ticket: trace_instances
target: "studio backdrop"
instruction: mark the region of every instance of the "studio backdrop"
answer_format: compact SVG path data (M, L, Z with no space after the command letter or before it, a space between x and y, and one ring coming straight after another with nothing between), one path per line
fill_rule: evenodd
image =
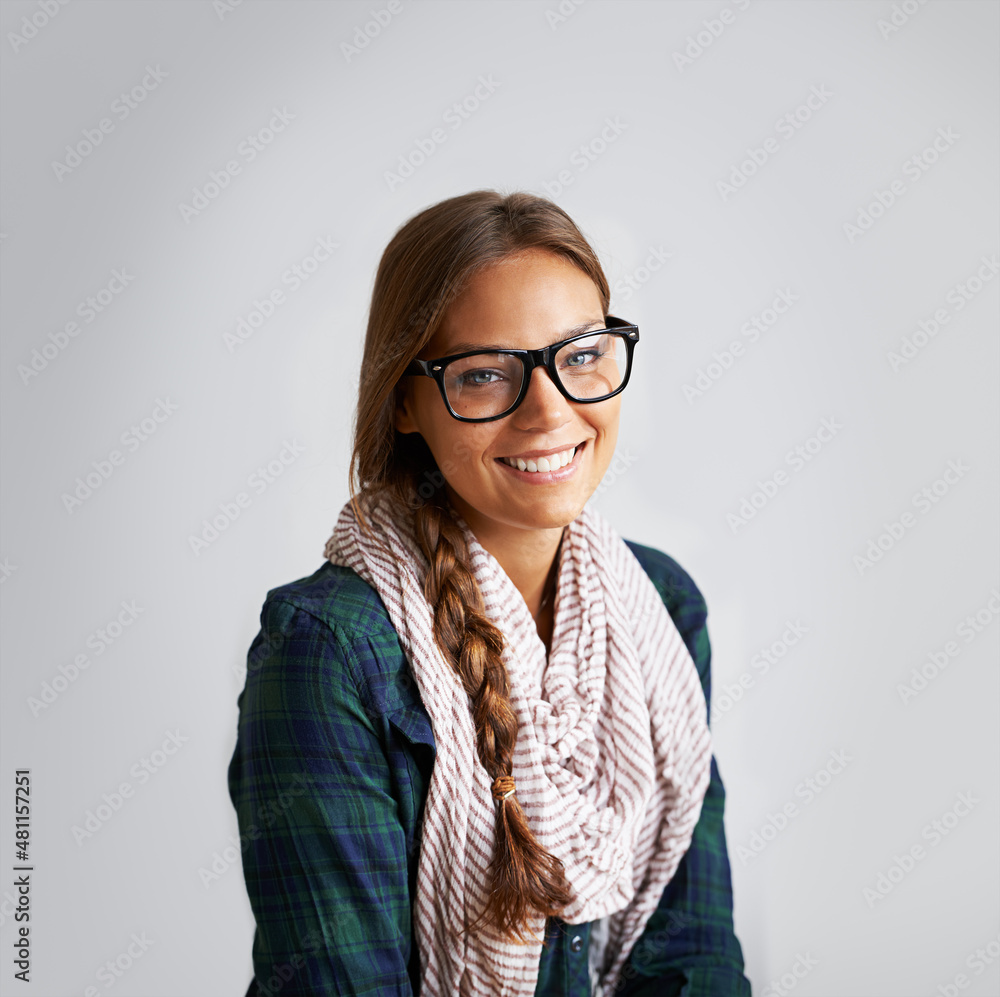
M424 206L474 189L529 190L563 206L598 250L612 288L612 312L641 328L615 459L592 501L623 535L671 554L706 595L712 651L711 735L723 783L738 935L756 995L988 996L1000 991L998 824L998 60L999 4L974 0L648 2L552 0L302 2L298 0L5 0L0 9L2 304L2 770L0 924L2 994L241 997L250 979L253 921L243 881L239 832L225 783L249 649L267 590L314 572L344 500L362 339L378 256L397 228Z

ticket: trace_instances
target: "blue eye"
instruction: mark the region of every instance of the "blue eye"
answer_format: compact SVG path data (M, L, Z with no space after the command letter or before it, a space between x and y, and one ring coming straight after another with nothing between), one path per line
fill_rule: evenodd
M604 354L599 350L595 349L585 350L575 352L568 357L565 362L565 366L576 367L586 366L588 362L600 359Z
M485 386L493 384L500 380L504 379L502 373L495 370L481 368L467 371L460 375L460 379L463 386L468 386L472 387L481 386Z

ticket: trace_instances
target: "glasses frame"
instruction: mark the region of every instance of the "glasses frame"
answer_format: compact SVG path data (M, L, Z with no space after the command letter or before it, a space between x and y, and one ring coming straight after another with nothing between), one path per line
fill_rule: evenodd
M474 350L428 360L414 359L403 372L403 376L428 376L435 380L449 414L458 421L480 423L501 419L513 412L522 402L527 393L535 367L544 367L561 394L571 402L589 404L606 400L620 393L628 383L631 372L634 346L640 339L638 326L611 315L606 315L604 328L590 330L542 348L533 350L513 349ZM514 402L503 412L493 416L475 418L462 416L456 413L449 402L444 381L445 368L450 362L473 356L500 354L517 356L522 362L522 384ZM562 347L579 340L595 336L603 332L623 333L627 352L625 375L621 384L613 391L600 397L583 399L572 396L564 386L555 368L555 356Z

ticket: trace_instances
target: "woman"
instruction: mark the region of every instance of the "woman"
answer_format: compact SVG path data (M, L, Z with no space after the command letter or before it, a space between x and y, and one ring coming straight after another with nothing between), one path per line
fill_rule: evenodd
M228 778L242 833L244 874L256 921L253 994L583 995L587 993L749 995L740 946L733 932L730 876L722 819L724 795L708 732L709 652L703 599L688 575L667 554L623 540L587 503L609 466L639 331L609 313L609 286L596 255L564 211L532 194L477 191L426 208L401 228L385 250L376 277L362 362L349 501L342 511L317 573L268 592L241 697L239 735Z

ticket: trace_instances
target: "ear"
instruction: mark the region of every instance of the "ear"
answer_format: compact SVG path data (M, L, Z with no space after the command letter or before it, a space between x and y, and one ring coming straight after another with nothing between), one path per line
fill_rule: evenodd
M401 391L397 393L396 407L394 414L394 424L398 432L405 434L418 433L419 429L413 413L412 381Z

